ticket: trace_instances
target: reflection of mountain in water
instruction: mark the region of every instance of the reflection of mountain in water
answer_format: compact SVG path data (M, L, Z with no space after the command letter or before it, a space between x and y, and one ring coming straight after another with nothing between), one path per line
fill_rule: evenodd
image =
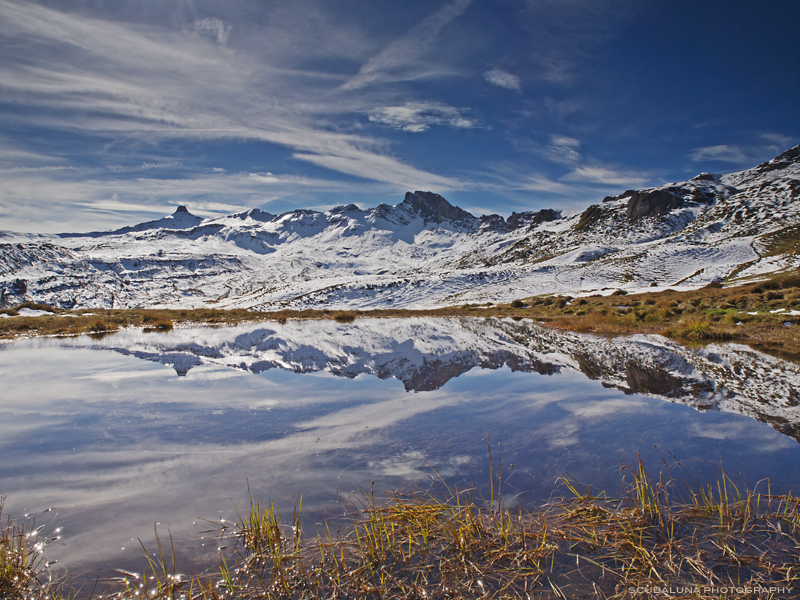
M800 441L800 366L733 344L716 344L690 349L658 336L603 338L550 329L525 321L463 318L462 319L363 319L344 325L329 321L315 321L253 324L231 328L202 328L177 330L167 334L145 334L140 331L121 332L98 342L87 339L67 343L105 348L173 366L179 375L185 375L194 365L217 364L259 373L275 367L301 373L324 371L350 379L365 373L384 379L392 377L402 381L407 391L421 392L438 389L451 379L476 367L492 369L508 366L512 371L533 372L546 375L578 371L608 387L683 403L701 410L719 410L749 415Z

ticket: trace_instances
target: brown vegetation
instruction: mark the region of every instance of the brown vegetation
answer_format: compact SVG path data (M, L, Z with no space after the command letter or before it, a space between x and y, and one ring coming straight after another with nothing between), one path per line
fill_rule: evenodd
M371 493L364 493L335 535L326 522L324 534L315 538L303 537L299 506L290 524L282 522L275 506L252 499L233 530L223 525L219 532L224 552L215 571L186 577L179 574L174 556L157 538L158 553L148 556L149 569L141 574L123 570L92 592L92 597L124 600L135 598L229 600L352 598L369 599L448 598L459 599L564 598L569 597L615 599L658 596L652 588L682 588L675 598L763 597L752 588L791 589L799 584L796 567L800 545L800 501L796 496L772 494L767 481L760 490L740 489L724 471L712 482L672 479L667 468L656 480L650 478L641 461L623 470L626 491L618 498L592 492L570 478L558 481L564 495L528 512L503 507L501 477L492 481L490 497L476 501L471 492L452 489L439 480L433 493L395 493L379 504ZM41 553L25 533L31 529L9 523L0 533L0 553L13 567L0 573L0 590L7 598L75 598L79 592L38 580L34 569L20 565L41 562Z
M698 290L682 292L671 290L630 294L617 290L608 295L599 294L577 298L566 296L536 296L518 299L508 304L470 304L423 310L386 309L362 311L286 310L264 312L241 309L89 309L69 311L38 304L28 303L0 311L9 315L18 315L21 308L48 310L50 314L34 317L0 318L0 339L20 336L89 334L101 336L125 327L142 327L151 332L168 331L175 325L233 325L246 322L330 319L346 324L358 318L449 317L473 316L526 318L567 330L606 334L657 333L688 342L736 340L755 348L791 360L800 361L800 317L790 315L791 310L800 310L800 274L793 273L769 280L735 287L723 287L717 283Z

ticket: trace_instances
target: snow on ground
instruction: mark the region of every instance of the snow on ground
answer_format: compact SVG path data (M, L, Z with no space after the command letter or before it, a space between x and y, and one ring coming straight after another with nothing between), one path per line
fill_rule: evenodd
M351 204L324 212L298 210L276 216L257 209L214 219L200 219L182 207L169 217L112 232L55 236L0 234L0 305L30 300L66 307L239 307L263 309L289 308L423 308L462 303L502 302L538 294L610 293L619 287L628 291L694 288L731 277L747 278L800 267L796 250L779 250L800 221L800 150L796 149L751 170L718 178L706 177L623 195L601 203L584 212L545 211L516 214L506 220L496 215L477 218L429 192L409 193L401 203L363 210ZM638 198L672 199L675 208L633 218L628 212Z

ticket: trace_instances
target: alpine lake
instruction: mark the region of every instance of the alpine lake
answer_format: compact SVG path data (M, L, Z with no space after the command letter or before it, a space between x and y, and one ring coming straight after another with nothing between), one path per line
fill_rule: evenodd
M526 319L422 318L418 319L358 319L350 324L327 321L264 322L230 327L179 328L162 334L127 330L103 336L22 339L0 345L0 495L6 495L3 517L33 517L42 537L52 537L44 552L53 579L90 580L118 569L141 570L156 548L155 533L173 547L180 570L191 573L214 567L225 540L219 537L220 523L234 524L252 497L273 503L288 521L300 504L304 532L311 535L326 525L334 529L364 494L408 490L436 493L445 486L471 489L474 498L489 498L491 447L493 478L502 477L502 503L526 509L566 492L559 477L614 495L622 493L624 469L641 459L651 476L714 480L722 470L743 489L769 485L773 493L800 492L800 366L731 343L687 347L657 336L603 338L553 330Z

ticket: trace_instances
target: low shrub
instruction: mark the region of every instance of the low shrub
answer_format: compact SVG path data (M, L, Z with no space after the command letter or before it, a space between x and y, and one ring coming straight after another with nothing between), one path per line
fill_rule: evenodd
M93 321L89 326L89 331L92 333L106 333L115 331L118 329L113 325L101 320Z
M794 288L800 288L800 275L790 275L780 281L780 286L785 289L796 287Z

